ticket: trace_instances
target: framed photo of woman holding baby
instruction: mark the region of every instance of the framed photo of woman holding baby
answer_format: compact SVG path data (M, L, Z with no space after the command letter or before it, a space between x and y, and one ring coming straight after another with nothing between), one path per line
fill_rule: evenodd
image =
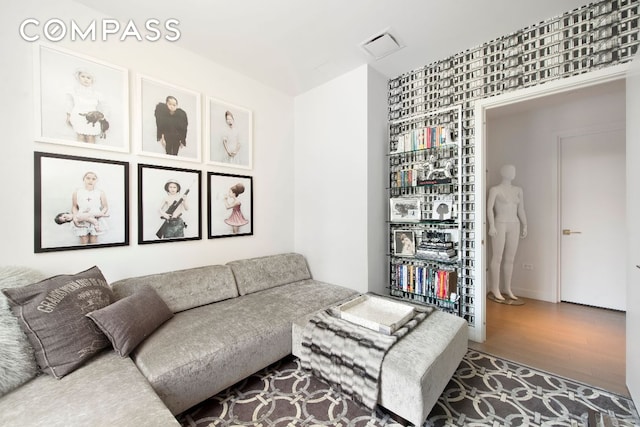
M124 68L61 48L35 44L34 63L36 129L35 141L67 145L79 147L124 152L129 152L129 102L128 71Z

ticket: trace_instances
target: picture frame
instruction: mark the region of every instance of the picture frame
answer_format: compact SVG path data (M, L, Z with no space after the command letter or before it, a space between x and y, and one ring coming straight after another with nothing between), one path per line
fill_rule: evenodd
M421 220L421 200L418 198L398 197L400 198L390 198L390 222L417 222Z
M138 244L164 243L180 241L201 240L202 236L201 202L202 198L201 181L203 171L147 164L138 164Z
M251 110L207 96L206 105L206 162L213 165L251 170L253 166L253 115Z
M404 229L393 230L393 256L402 256L411 257L415 256L416 252L416 238L414 230Z
M202 162L202 132L201 95L196 91L175 85L141 74L136 74L136 100L135 105L137 122L136 131L139 141L137 148L138 154L154 157L194 162Z
M34 152L34 253L129 245L129 162L38 152Z
M208 172L208 238L232 237L253 235L254 230L253 197L253 178L249 176L222 173Z
M437 198L439 199L434 199L432 204L431 219L441 221L447 221L452 219L453 215L453 202L451 199Z
M122 152L129 152L129 88L128 69L62 48L36 43L34 47L34 81L35 141L85 148Z

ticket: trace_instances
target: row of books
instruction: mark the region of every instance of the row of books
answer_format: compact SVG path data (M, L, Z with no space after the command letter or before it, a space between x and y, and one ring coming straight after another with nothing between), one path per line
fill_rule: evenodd
M440 126L433 127L426 127L414 129L407 133L399 135L396 151L398 153L402 152L426 149L439 147L446 144L451 141L450 132L448 138L447 136L449 131L446 127Z
M446 184L451 184L454 180L450 177L429 179L425 177L425 173L423 169L403 169L395 172L391 172L391 184L393 188L408 187L427 185Z
M408 264L395 264L395 286L403 291L426 296L433 296L440 299L449 299L450 294L457 292L457 272L440 269L424 266L419 266Z

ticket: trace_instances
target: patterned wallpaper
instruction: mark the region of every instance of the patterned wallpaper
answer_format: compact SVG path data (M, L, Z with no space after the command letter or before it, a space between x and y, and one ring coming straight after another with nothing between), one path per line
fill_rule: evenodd
M474 289L474 201L474 107L477 100L614 65L629 61L638 50L638 12L640 0L607 0L592 3L541 22L401 75L389 81L388 104L388 118L391 123L401 121L402 125L390 127L390 152L396 150L397 136L424 123L410 120L412 116L455 105L462 105L462 157L459 171L462 175L461 217L463 222L461 289L460 313L472 326L475 322Z

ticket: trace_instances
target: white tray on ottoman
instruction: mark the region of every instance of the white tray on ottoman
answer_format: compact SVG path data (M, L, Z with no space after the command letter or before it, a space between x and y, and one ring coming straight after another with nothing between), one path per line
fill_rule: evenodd
M397 302L384 298L368 295L360 295L352 300L338 306L337 308L341 318L350 322L387 335L393 334L396 330L404 325L407 321L413 317L414 312L414 308L410 305Z

